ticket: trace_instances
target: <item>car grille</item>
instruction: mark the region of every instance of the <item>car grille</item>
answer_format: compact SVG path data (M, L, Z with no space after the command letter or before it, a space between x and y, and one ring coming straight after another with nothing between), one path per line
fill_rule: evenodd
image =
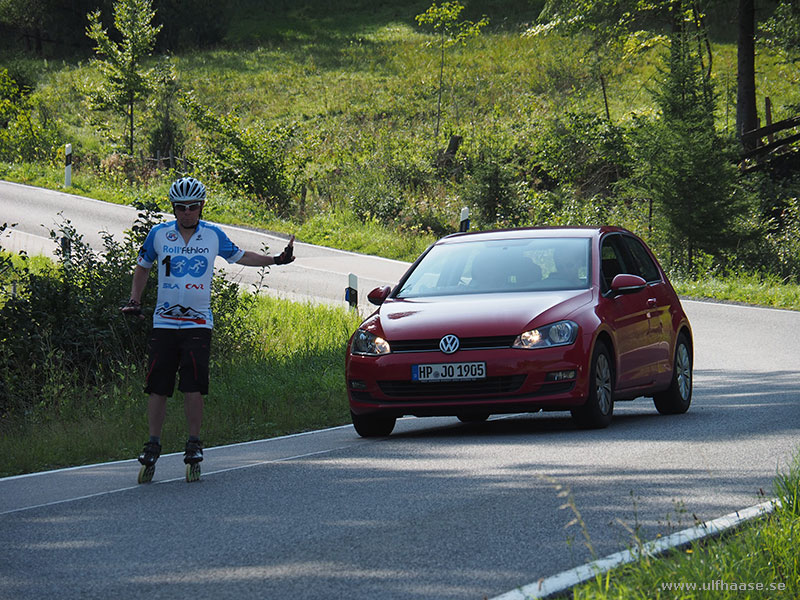
M399 397L426 396L462 396L513 393L519 389L525 380L526 374L509 376L490 377L481 380L448 382L436 382L424 383L409 381L378 381L378 385L383 393L388 396Z
M516 336L501 336L460 338L460 343L459 350L476 350L506 348L510 348L516 338L517 337ZM404 340L390 341L390 345L393 353L422 352L440 351L439 345L440 338L434 339L412 340Z

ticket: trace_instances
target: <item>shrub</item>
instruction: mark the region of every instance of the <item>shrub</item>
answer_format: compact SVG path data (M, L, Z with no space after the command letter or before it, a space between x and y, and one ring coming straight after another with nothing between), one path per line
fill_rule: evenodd
M544 174L546 178L572 187L583 196L588 197L598 194L607 194L614 183L626 176L629 159L623 128L593 114L577 112L568 112L544 123L535 137L530 170Z
M57 242L56 262L47 268L34 268L27 257L0 256L0 402L0 418L33 420L75 417L99 409L98 402L108 395L103 389L114 388L120 377L138 376L144 364L151 320L126 319L118 310L129 296L132 270L137 251L150 229L161 217L155 204L136 203L141 213L121 244L105 233L103 251L98 255L66 219L50 237ZM243 295L235 284L215 276L211 306L218 311L213 353L225 355L256 343L242 320L253 300L251 296ZM142 302L145 307L155 306L157 286L152 284L146 287Z
M268 128L261 123L242 128L239 120L235 115L217 115L189 94L182 97L182 103L191 118L201 129L201 144L198 148L196 158L198 168L207 173L214 173L220 182L248 195L280 212L284 212L288 206L291 179L288 172L286 148L295 130L292 126Z
M346 203L361 222L374 218L385 225L397 219L403 209L403 191L399 183L380 166L367 164L354 169L341 179L339 185Z
M59 145L60 134L53 119L49 118L46 109L41 105L34 105L28 96L24 95L5 69L0 69L0 160L17 161L49 161L53 159L55 147Z

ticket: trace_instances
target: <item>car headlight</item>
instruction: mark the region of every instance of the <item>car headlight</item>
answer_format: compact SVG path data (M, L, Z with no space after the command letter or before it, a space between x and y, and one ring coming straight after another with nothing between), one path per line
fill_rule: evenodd
M380 355L389 354L391 350L389 343L384 339L360 328L354 335L351 347L351 353L361 355Z
M545 326L524 332L516 338L512 346L513 348L530 349L569 345L575 342L578 331L578 325L571 321L561 321Z

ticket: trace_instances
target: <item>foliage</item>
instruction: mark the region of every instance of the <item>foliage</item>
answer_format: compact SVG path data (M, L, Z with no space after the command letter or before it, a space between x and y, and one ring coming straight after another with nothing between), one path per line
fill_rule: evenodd
M350 172L350 176L343 177L341 184L342 192L349 206L353 211L357 218L363 222L373 218L384 223L390 223L398 219L404 207L403 191L396 179L386 172L382 165L369 164Z
M437 108L437 117L434 138L438 138L441 115L441 105L443 89L443 76L445 64L445 50L457 44L465 45L469 39L479 36L481 29L488 25L488 19L484 17L476 23L468 20L459 22L458 18L464 6L457 0L455 1L444 2L439 6L435 2L424 12L415 17L419 25L429 25L438 36L439 40L440 61Z
M475 220L476 225L485 227L502 226L519 226L524 224L526 217L515 212L518 198L514 164L513 159L494 148L488 146L482 148L467 161L468 175L465 179L463 198L466 205L478 208Z
M796 2L788 0L781 0L772 17L763 25L763 29L766 34L764 41L783 52L788 58L796 62L800 60L800 5Z
M358 314L345 308L303 304L259 295L237 307L236 311L246 315L246 331L257 345L238 348L230 354L219 335L221 323L215 317L215 334L212 346L212 380L204 412L204 440L208 446L239 442L343 424L349 421L341 350L360 320ZM137 454L147 434L145 413L146 397L142 392L143 375L137 364L118 369L115 377L101 388L83 388L76 390L83 404L70 410L62 405L58 411L49 404L31 410L24 416L0 416L0 453L5 458L0 465L0 477L51 468L118 459L129 459ZM163 452L182 451L185 440L185 420L181 403L170 402L162 435ZM69 384L66 373L62 373L59 380Z
M44 269L33 266L26 256L16 259L0 254L0 414L0 418L45 420L93 415L109 397L109 391L138 375L145 357L149 320L126 319L119 311L120 305L129 297L132 267L138 250L152 226L161 219L157 205L138 202L139 216L121 243L104 233L104 250L98 255L66 219L50 235L56 245L56 263ZM212 288L212 305L219 313L214 342L224 351L252 350L256 343L243 318L253 301L233 284L216 276ZM143 303L146 307L155 305L157 285L146 287Z
M741 178L737 191L745 200L749 207L748 217L737 250L737 258L743 265L759 265L759 270L762 274L776 277L786 282L800 282L800 177L795 176L785 177L772 173L755 171Z
M37 110L29 97L21 92L16 83L8 74L7 70L0 68L0 160L21 161L49 161L53 159L53 148L57 145L60 135L55 122L44 110Z
M664 10L664 3L635 0L547 0L539 18L539 23L527 31L526 35L539 36L557 33L573 38L585 38L589 40L583 58L590 66L591 71L602 87L606 118L611 119L607 90L607 79L610 74L619 73L622 67L653 46L659 38L656 30L645 28L646 24Z
M161 157L165 159L182 155L184 148L186 136L181 126L177 112L178 106L177 97L179 90L174 61L162 60L153 68L153 92L149 98L146 109L145 127L147 132L148 152L151 157Z
M714 254L729 246L733 236L733 217L740 211L734 204L733 186L735 169L725 143L716 132L714 117L715 100L713 84L699 54L696 33L690 30L690 25L679 15L675 28L670 35L670 50L662 77L653 96L661 111L660 118L647 124L637 134L638 144L634 155L637 179L642 186L643 193L650 195L663 218L672 263L693 274L697 255L702 252Z
M270 129L260 123L245 127L241 126L239 118L233 114L217 115L208 107L202 104L191 94L185 94L181 101L189 116L201 129L201 144L196 157L198 169L217 178L220 182L254 198L280 213L286 209L290 190L290 180L287 170L286 148L293 133L293 127L278 126Z
M80 395L92 396L91 391L102 381L112 378L120 366L134 363L143 346L143 332L133 328L121 318L118 310L120 299L126 297L130 284L130 268L134 255L129 243L127 248L112 239L110 235L104 236L104 253L102 259L95 254L66 219L57 231L51 231L51 238L59 244L56 251L58 263L50 269L39 271L30 268L25 259L20 263L8 263L4 274L2 304L0 308L0 368L4 385L0 398L0 413L15 416L40 412L40 417L58 417L61 409L71 409L74 402L87 403Z
M596 194L607 195L613 191L613 185L628 174L630 160L624 128L592 114L568 111L544 122L536 137L538 141L530 160L530 169L534 171L551 186L560 183L571 184L584 195L590 197Z
M424 133L435 128L431 99L437 91L441 36L424 33L413 15L424 12L430 1L401 5L384 0L330 5L322 0L286 3L246 0L225 6L232 19L222 45L145 63L161 70L162 89L137 106L137 144L147 142L151 154L185 153L176 169L199 174L213 187L211 219L301 234L305 240L411 260L432 236L454 231L462 206L473 208L473 226L606 223L625 225L646 237L665 264L687 270L687 248L668 218L666 196L671 178L688 172L666 167L665 160L710 171L714 202L727 193L725 234L692 251L697 265L772 272L791 279L797 264L791 189L773 195L770 186L748 182L749 176L731 171L726 138L717 133L715 142L698 141L694 158L681 144L682 131L677 129L665 155L658 140L667 122L654 116L661 108L647 92L667 78L654 68L668 46L655 45L650 53L633 52L643 40L664 40L662 19L674 3L600 0L558 4L565 10L580 9L569 37L521 35L535 20L543 1L503 0L467 5L455 22L490 15L493 23L465 45L448 47L446 56L454 83L443 88L440 130L463 137L458 152L446 161L435 158L442 144ZM122 202L134 197L162 198L173 173L160 172L104 143L98 125L114 125L113 118L94 124L81 109L85 91L100 80L98 71L68 58L63 64L14 57L14 71L27 73L33 122L55 121L74 149L73 192ZM800 101L794 65L779 62L759 45L759 93L772 97L775 120L791 116L790 107ZM611 48L600 48L616 84L607 96L613 119L604 118L591 53L604 34L618 32L622 59L615 65ZM203 1L196 15L178 0L152 0L163 28L156 48L166 48L166 26L200 26ZM0 162L2 176L58 188L63 178L57 167ZM716 46L711 80L721 87L735 80L735 45L722 39ZM683 3L682 17L694 26L697 6L710 7L715 32L727 33L731 2ZM719 132L730 122L726 110L700 95L694 97L714 119ZM202 110L192 112L178 99L187 91ZM698 155L710 146L721 170ZM771 172L766 177L777 186L779 174ZM705 124L688 133L711 132ZM697 71L709 72L705 56ZM231 40L246 44L245 49L232 47ZM704 44L700 35L691 44Z
M100 10L88 14L89 24L86 31L87 36L95 42L96 65L103 77L103 84L101 88L90 93L91 105L98 110L112 110L126 117L126 146L130 154L134 154L134 109L137 102L147 96L152 86L152 74L142 67L143 60L150 55L155 44L156 37L162 26L150 24L155 16L151 0L116 0L114 7L114 24L121 38L121 42L115 42L103 28Z

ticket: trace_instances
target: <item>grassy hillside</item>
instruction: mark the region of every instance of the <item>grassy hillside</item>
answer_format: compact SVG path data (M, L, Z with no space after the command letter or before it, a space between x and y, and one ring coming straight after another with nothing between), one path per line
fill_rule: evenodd
M225 4L226 33L216 46L153 57L150 67L167 62L174 68L175 82L137 107L136 157L125 157L121 149L122 116L89 110L86 94L102 85L99 73L86 56L44 60L10 55L5 62L32 83L32 118L55 128L58 141L74 147L74 192L125 203L135 198L164 200L167 184L176 174L187 171L207 182L212 191L209 217L297 233L303 240L410 260L435 237L454 230L461 206L470 206L476 227L585 223L608 223L626 226L648 239L668 267L680 266L661 216L632 178L645 169L631 151L643 126L658 114L652 93L664 76L665 41L604 66L610 120L606 120L602 89L587 38L527 35L544 2L501 0L468 3L461 19L489 18L490 24L478 37L446 51L440 132L435 136L440 55L436 37L414 21L430 4L426 2L344 1L261 2L242 0ZM800 271L800 250L794 246L782 254L780 235L791 236L799 221L794 179L775 181L771 176L739 178L736 240L702 258L701 265L795 278ZM717 129L722 139L731 138L735 116L736 53L731 1L709 15L713 37ZM793 115L800 102L799 70L758 47L757 65L759 107L770 97L775 121ZM59 145L50 152L51 164L12 159L0 164L0 176L57 188L62 180ZM155 130L167 115L178 131L176 171L155 168ZM189 93L226 131L208 132L180 99ZM252 177L279 174L282 198L255 188ZM246 146L251 158L233 164L231 136ZM441 154L454 134L463 138L455 158L442 160ZM770 219L782 213L779 233ZM651 23L652 34L662 25Z

